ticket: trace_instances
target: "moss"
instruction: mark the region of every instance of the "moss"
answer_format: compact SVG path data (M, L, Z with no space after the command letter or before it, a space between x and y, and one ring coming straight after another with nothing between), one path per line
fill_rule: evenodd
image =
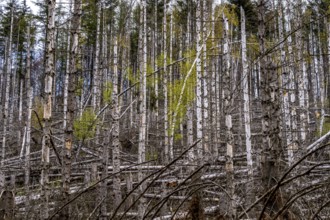
M43 117L43 113L44 111L42 102L40 98L36 97L34 101L33 107L34 111L34 113L32 113L31 120L32 127L40 129L42 129L42 126L41 128L40 124L42 121Z
M103 100L105 103L109 103L110 105L112 98L113 84L110 82L106 82L104 86L103 93L102 91Z
M330 120L329 118L325 118L322 130L322 131L321 135L319 129L317 130L317 134L318 136L322 136L329 132L330 130Z
M95 136L97 121L96 116L93 110L94 109L88 108L83 112L82 116L74 121L74 134L78 140L82 140L94 137Z
M158 153L156 152L151 151L147 151L146 154L146 161L155 160L159 159L158 158Z

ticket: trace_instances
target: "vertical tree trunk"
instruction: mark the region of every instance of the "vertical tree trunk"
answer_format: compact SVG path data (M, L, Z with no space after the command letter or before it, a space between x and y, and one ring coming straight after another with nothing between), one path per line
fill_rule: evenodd
M279 174L280 153L282 149L281 147L280 128L280 116L279 91L277 70L269 57L265 56L266 49L265 24L266 4L268 0L258 0L258 29L259 47L261 58L260 57L261 91L262 119L263 147L261 154L261 160L262 182L265 191L267 191L271 186L275 184ZM275 198L271 198L269 202L264 206L269 207L275 205L280 208L281 198L278 192Z
M309 107L306 105L308 100L308 95L307 90L308 82L306 70L306 62L304 57L305 45L303 37L303 31L298 29L297 33L298 55L298 59L300 62L298 69L298 94L299 104L300 112L299 110L300 131L300 140L303 144L306 140L307 131L308 123L307 117L308 111L305 109ZM302 4L301 0L299 0L298 3L300 6L298 9L298 19L302 21L301 2Z
M223 46L224 62L225 66L224 67L223 85L224 103L225 125L226 131L225 129L226 152L226 174L227 188L229 199L228 198L227 208L228 218L234 218L235 214L234 189L235 191L234 182L234 176L233 155L234 141L233 137L232 126L232 121L231 108L232 98L230 86L231 82L231 75L230 77L231 69L230 57L229 40L229 31L228 18L223 13L224 27L224 48Z
M23 126L22 121L23 113L22 109L23 111L23 90L24 82L23 77L19 77L20 80L19 81L20 86L19 89L19 108L18 112L19 110L18 116L19 126L17 134L18 138L18 142L21 143L21 127Z
M170 62L172 62L173 54L173 37L174 39L173 32L173 9L172 2L170 2L170 31L169 35L170 37L169 54L169 58ZM170 135L169 136L169 155L168 157L170 162L172 160L174 156L173 153L174 137L175 131L173 130L172 132L172 127L169 126ZM174 91L170 89L168 92L168 105L169 109L172 109L173 101L173 95ZM173 77L173 66L170 66L169 69L168 79L168 83L169 85L173 85L174 82ZM175 119L172 117L170 117L170 121L169 124L171 125ZM172 115L173 117L173 113L170 111L169 115Z
M187 110L187 146L191 146L192 145L194 140L193 123L194 117L193 106L189 106ZM191 48L191 34L190 36L191 31L190 27L191 23L190 19L191 13L189 9L187 19L187 28L186 45L186 49L188 52ZM190 149L188 153L188 159L189 163L193 163L196 157L195 156L194 149ZM194 90L191 90L187 89L187 93ZM187 94L188 96L192 94Z
M289 135L291 135L291 132L289 132L291 125L289 107L289 98L287 89L288 85L288 77L286 59L286 54L284 46L286 44L282 43L280 46L281 69L282 70L281 75L282 73L282 94L281 94L283 98L282 102L283 102L282 106L283 112L283 125L282 134L284 142L286 145L290 143L291 139ZM278 8L279 14L278 19L278 23L279 41L282 42L284 41L284 33L285 29L284 29L283 25L285 18L283 14L283 6L282 1L278 2Z
M203 101L202 99L203 107L203 136L204 140L203 143L203 147L204 153L209 155L210 154L209 143L209 111L209 95L208 88L209 72L207 56L207 44L206 40L207 34L207 24L209 20L208 16L207 7L207 1L204 0L202 8L203 8L203 20L202 25L203 23L202 29L203 37L202 35L203 41L203 59L202 57L203 63L203 79L202 77L203 83Z
M330 21L328 20L324 23L326 23L327 31L327 46L328 60L328 75L329 73L330 71L329 67L330 65ZM329 95L330 93L329 89L330 87L330 79L329 75L328 76L328 84L327 82L328 88L326 88L327 95Z
M202 64L200 56L197 56L196 65L197 84L196 91L196 119L197 139L199 140L203 138L203 126L202 121L203 117L202 106ZM200 53L199 49L200 50L202 51L202 45L201 47L202 41L202 26L201 5L201 0L197 0L196 22L197 42L196 49L197 47L197 53ZM203 143L202 141L197 144L196 149L197 147L197 158L201 161L203 157Z
M98 111L100 107L100 80L99 65L100 45L100 37L101 9L101 0L97 0L96 6L97 8L97 13L96 32L95 47L95 51L93 65L93 95L92 104L94 109L94 113Z
M73 11L72 23L71 28L71 39L72 41L70 53L70 58L68 78L68 84L71 85L67 88L68 90L68 97L67 110L66 114L67 120L64 137L65 142L64 142L62 171L63 179L62 191L63 195L63 200L66 204L70 199L70 190L72 158L73 134L73 129L74 115L76 107L75 98L76 83L77 67L79 40L79 33L81 10L81 0L74 0ZM65 208L61 214L61 219L70 219L70 205L66 208Z
M320 109L320 113L319 131L319 135L321 138L322 134L325 117L325 103L324 105L325 99L325 88L324 71L323 54L324 54L322 50L321 39L320 21L318 19L318 35L316 41L319 57L318 67L317 65L316 69L317 67L319 71L319 85ZM318 12L317 10L317 14L319 14Z
M41 159L42 163L42 167L40 183L41 187L41 198L40 219L47 219L49 215L49 193L50 195L49 183L50 154L51 142L50 144L51 132L52 110L52 96L53 80L55 73L54 53L54 49L55 15L55 10L56 0L48 0L47 18L48 18L46 33L47 34L46 39L45 71L44 104L44 111L43 118L44 122L42 142L42 157Z
M31 67L30 69L31 63L31 40L30 29L30 25L28 25L27 30L27 39L26 66L25 85L28 103L27 101L26 132L26 134L25 139L26 137L25 156L25 164L24 181L25 189L27 197L26 202L26 208L30 207L29 206L29 196L30 174L30 159L31 127L32 106L33 96L33 90L31 86Z
M241 34L242 56L242 78L243 98L244 102L243 109L244 118L245 134L245 141L247 157L248 176L249 182L247 186L247 197L248 195L247 202L248 204L252 204L254 200L254 195L253 172L253 167L252 152L251 135L251 131L250 122L251 124L250 115L250 100L249 91L250 91L249 87L248 64L247 58L246 35L246 30L245 13L243 8L241 6L240 10L241 20ZM254 217L254 213L251 213L250 217Z
M142 69L141 73L142 75L140 83L140 124L139 135L138 158L138 163L142 163L145 162L146 140L146 118L147 114L146 109L146 102L147 94L146 87L147 65L147 0L144 0L142 3L143 5L141 14L143 15L143 29L142 34L143 38L142 47L142 54L143 58L142 63ZM144 215L146 202L144 198L142 197L139 204L139 217L142 219ZM138 177L138 181L141 182L144 176L141 170L139 170ZM141 194L143 192L146 186L143 182L139 189Z
M288 110L288 118L285 118L285 120L290 120L291 123L289 128L288 129L290 133L289 137L291 138L287 144L288 148L288 161L290 166L293 160L293 153L297 143L297 137L296 133L297 129L296 115L295 98L296 100L295 93L295 86L294 65L294 57L293 50L292 46L293 42L291 34L292 29L291 26L291 14L293 10L292 6L291 8L291 3L292 2L288 1L286 15L288 18L286 21L287 33L289 34L288 39L288 72L289 70L288 77L289 77L288 82L288 96L290 104L289 103Z
M317 61L318 63L317 56L312 56L310 64L311 70L310 69L310 74L312 74L311 81L311 86L310 86L313 99L313 103L310 104L315 108L315 113L316 117L318 114L317 110L318 94L318 80L319 72L317 66ZM313 25L311 22L310 26L309 41L309 53L314 55L315 54L316 54L315 50L317 47L317 45L315 45L315 41L313 31Z
M7 130L8 128L9 106L10 82L11 72L12 46L13 26L13 19L14 7L12 4L11 11L11 19L10 26L9 39L7 39L6 48L6 55L5 59L6 67L6 79L5 94L5 98L3 110L3 133L2 146L1 161L1 165L3 165L5 159L6 153Z
M164 103L164 130L165 134L164 147L164 153L165 163L169 163L169 137L168 132L169 127L168 114L168 82L167 63L167 5L166 0L164 0L164 11L163 30L163 46L164 52L163 71L164 71L163 78L163 83Z
M159 85L159 79L160 75L158 71L157 73L155 73L154 81L155 97L155 113L156 133L156 141L158 144L160 140L159 135L160 134L159 129ZM155 2L154 16L155 20L155 34L154 39L155 37L154 48L154 57L155 55L154 62L154 70L158 70L158 63L156 59L157 59L158 55L158 0L156 1Z
M211 108L210 112L211 112L210 116L211 120L211 127L210 131L211 140L213 141L210 148L211 154L213 158L218 158L218 146L219 148L218 132L217 125L218 121L220 121L217 117L217 92L218 94L217 87L217 70L218 72L217 64L217 60L216 58L212 58L211 65L212 65L210 69L212 70L211 77L211 96L210 100L211 104ZM212 6L212 13L211 11L212 21L212 46L216 47L215 32L215 15L216 11L213 7L215 6Z
M71 25L72 21L71 20L68 22L67 29L68 27L67 40L67 45L66 64L66 69L64 78L63 99L63 130L67 129L66 128L67 122L67 114L68 96L68 88L69 80L70 62L70 56L71 34L72 33L68 31L71 29ZM70 6L69 12L71 13L72 4L72 0L70 0ZM63 142L65 142L65 135L63 135Z
M119 123L120 113L119 109L118 90L118 79L119 81L118 73L118 69L117 65L118 61L118 52L117 39L114 39L115 43L114 48L113 61L114 59L114 70L112 102L113 108L112 112L113 124L112 139L113 151L112 155L113 165L113 172L116 173L120 171L120 152L119 129ZM114 195L114 206L117 207L120 203L122 199L121 190L121 183L120 176L119 174L114 176L113 181Z

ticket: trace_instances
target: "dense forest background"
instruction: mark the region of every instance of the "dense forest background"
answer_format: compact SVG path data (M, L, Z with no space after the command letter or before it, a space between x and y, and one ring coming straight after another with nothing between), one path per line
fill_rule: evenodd
M5 0L0 7L0 219L247 219L330 219L330 153L329 149L330 127L329 97L330 87L330 0L324 0L120 0L35 0L33 12L25 0Z

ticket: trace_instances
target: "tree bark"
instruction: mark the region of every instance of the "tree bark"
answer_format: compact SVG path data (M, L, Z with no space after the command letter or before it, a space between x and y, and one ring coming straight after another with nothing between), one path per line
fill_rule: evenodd
M164 130L165 134L164 145L164 153L165 163L169 163L169 152L170 154L169 147L169 134L168 136L169 130L168 109L168 83L167 62L167 5L166 0L164 0L164 10L163 31L163 47L164 51L163 70L164 71L163 78L163 83L164 103Z
M5 98L3 110L3 134L2 143L1 162L1 166L2 164L3 166L6 155L6 151L7 131L8 127L9 111L9 102L10 96L9 98L10 90L10 84L12 60L12 43L13 31L13 27L14 15L13 17L14 11L14 7L12 4L11 9L11 19L10 26L9 39L7 39L6 50L6 55L5 60L6 64L6 79L5 94Z
M209 156L210 155L209 138L209 123L210 125L209 116L209 94L208 90L209 73L210 68L208 68L207 49L207 44L206 40L207 36L207 23L209 19L208 17L207 6L207 2L209 1L204 0L202 8L203 8L203 15L202 30L203 36L202 34L203 44L202 43L203 51L202 57L203 67L203 74L202 78L203 84L203 101L202 99L203 107L203 150L205 154Z
M47 15L48 21L47 23L46 36L45 75L44 100L44 110L43 117L44 125L43 129L42 146L42 156L41 161L42 167L40 183L41 187L41 199L42 201L40 211L40 219L47 219L49 216L49 197L50 193L49 184L50 153L51 143L50 144L51 133L52 111L52 99L53 79L55 75L54 50L55 16L55 12L56 0L48 0Z
M26 139L25 146L25 164L24 181L25 189L27 197L26 202L26 207L29 207L29 197L30 175L30 159L31 137L31 123L32 109L33 93L33 89L31 86L31 40L30 29L30 25L28 25L27 30L27 42L26 63L26 68L25 83L25 87L28 103L27 101L26 132L25 141Z
M229 218L234 218L235 214L235 206L234 193L235 189L234 184L234 170L233 157L234 143L232 127L232 116L231 112L232 100L232 96L230 87L231 81L231 74L230 76L231 70L230 55L229 42L229 28L228 19L225 14L223 14L224 26L224 47L223 45L224 62L225 66L224 67L223 86L224 102L225 126L226 155L226 176L228 197L227 204L227 214Z
M246 30L245 13L243 8L241 6L240 10L241 20L241 35L242 57L242 78L243 98L244 102L243 107L244 120L245 132L245 141L247 157L247 162L248 174L249 184L247 184L247 203L252 204L254 200L255 195L254 195L253 172L252 148L251 139L251 132L250 107L249 84L248 65L247 58L246 35ZM253 211L250 215L250 217L254 217Z
M199 140L203 138L203 126L202 122L203 118L202 105L202 85L203 81L202 76L202 61L199 55L196 58L196 74L197 78L196 97L196 119L197 139ZM196 23L197 41L196 50L197 48L197 53L202 53L198 50L202 50L202 26L201 5L201 0L197 0ZM196 147L197 151L197 157L199 161L201 161L203 157L203 143L202 141L198 143Z
M140 86L141 90L140 91L140 124L139 135L138 158L138 163L142 163L145 162L146 140L146 123L147 111L146 107L147 97L146 81L147 73L147 0L142 1L142 10L141 14L143 17L143 28L142 35L143 39L142 46L142 54L143 58L142 62L142 66ZM142 196L140 200L138 213L140 218L142 219L144 215L146 202ZM142 170L139 170L138 177L138 181L141 182L144 177ZM142 183L139 188L139 193L143 192L146 186L145 183Z
M62 160L63 161L62 168L63 181L62 186L63 200L64 204L70 200L70 190L71 174L72 158L73 136L73 127L75 111L76 107L75 98L76 82L77 74L77 70L79 39L80 18L81 14L81 0L74 0L73 13L71 28L71 41L72 39L71 47L70 52L68 80L69 87L67 87L68 91L67 92L68 103L67 104L66 120L67 120L65 128L64 140L65 140L64 144ZM63 210L60 216L63 219L70 219L71 208L69 204L69 206Z
M263 184L264 191L266 191L275 184L278 179L279 174L281 145L280 130L280 116L279 91L277 71L276 68L270 59L265 53L266 49L265 23L266 7L267 0L258 0L258 33L260 56L261 91L262 120L263 146L261 156L262 186ZM278 192L275 197L271 199L272 205L269 201L265 206L270 207L275 203L277 207L280 207L281 198Z
M120 111L119 107L118 92L118 69L117 65L118 61L118 52L117 39L115 39L114 52L113 56L114 62L114 70L112 102L113 109L112 112L113 123L112 140L113 154L112 152L113 167L113 171L114 173L118 173L120 170L120 151L119 130L120 126L119 125ZM116 175L115 175L113 179L114 197L114 206L117 207L120 203L122 199L121 190L121 182L120 175L118 174ZM106 154L105 151L104 154Z
M95 113L99 110L100 106L100 80L99 61L100 57L99 58L100 52L100 35L101 15L101 0L97 0L96 6L97 10L97 14L96 15L97 19L96 24L96 32L95 47L95 51L93 65L93 98L92 103L94 110Z

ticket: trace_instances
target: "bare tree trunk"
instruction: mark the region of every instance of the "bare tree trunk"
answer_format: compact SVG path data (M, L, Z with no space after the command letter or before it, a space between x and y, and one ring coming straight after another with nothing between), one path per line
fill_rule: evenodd
M51 143L50 144L51 133L52 111L52 98L53 80L55 73L54 54L54 50L55 14L55 10L56 0L48 0L48 10L47 17L48 15L46 43L45 69L44 106L44 111L43 118L44 122L42 142L42 156L41 160L42 164L41 179L40 178L41 192L41 199L42 201L40 211L40 219L47 219L49 216L49 197L50 193L49 184L50 153Z
M4 69L3 60L4 59L0 58L0 67L1 65L0 72L0 104L2 107L3 102L2 104L2 97L3 93L2 95L4 80ZM1 115L3 110L1 107L0 109L0 113ZM6 58L6 51L5 49L5 55L4 55Z
M202 99L203 107L203 136L204 140L203 144L203 148L205 155L210 155L209 142L209 122L210 124L209 117L209 95L208 88L209 72L207 56L207 46L206 42L207 34L207 23L209 19L208 17L207 8L207 1L203 0L203 20L202 25L203 23L202 29L203 37L202 35L203 41L203 46L202 44L203 50L203 79L202 77L203 83L203 101Z
M199 140L203 138L203 126L202 121L203 117L202 106L202 81L203 83L202 74L202 64L200 56L197 56L196 65L197 78L196 97L196 119L197 139ZM201 5L201 1L197 0L196 22L197 42L196 49L197 47L197 54L201 52L198 50L202 50L202 26ZM199 142L196 147L197 149L197 156L199 161L201 161L203 157L203 142Z
M3 133L2 146L1 161L1 165L3 165L5 158L6 154L7 128L8 130L9 104L10 84L11 68L12 64L11 60L12 54L12 46L13 26L13 19L14 7L12 4L11 11L11 21L10 26L9 39L7 39L6 50L6 55L5 59L6 65L6 81L5 94L5 98L3 112Z
M321 37L320 22L318 19L318 35L316 41L317 46L318 50L319 58L318 66L315 68L318 68L319 72L319 85L320 109L320 114L319 131L319 135L321 138L323 132L323 128L325 117L325 95L325 91L324 86L325 88L324 71L323 54L321 42ZM318 12L317 10L317 14L319 14Z
M147 114L146 109L146 105L147 91L146 86L147 80L146 82L147 72L147 0L143 0L143 5L141 14L143 15L143 29L142 33L143 37L142 48L142 54L143 58L141 75L142 74L140 85L141 89L140 94L140 123L139 136L138 157L138 163L142 163L145 162L146 134L146 118ZM139 217L142 219L144 215L146 203L145 199L142 197L139 204ZM138 177L138 181L141 182L144 177L144 175L141 170L139 170ZM141 194L144 190L146 186L144 182L139 188Z
M211 111L210 109L211 115L210 113L211 121L211 127L210 131L211 140L214 141L210 144L212 144L210 148L211 154L213 158L218 158L218 149L219 145L218 134L217 123L221 122L220 121L217 116L217 92L218 94L217 87L217 75L218 69L217 64L217 60L216 58L212 58L211 67L212 72L211 79L211 96L210 100L211 104ZM216 46L215 33L215 22L212 22L212 46ZM215 10L212 5L212 19L210 20L214 21L215 19Z
M113 124L112 139L113 151L112 155L113 165L113 171L114 173L118 173L120 170L120 152L119 129L119 123L120 113L119 109L118 90L118 69L117 65L118 61L118 52L117 39L115 39L114 53L113 61L114 59L114 70L113 87L112 102L113 108L112 112ZM120 175L118 174L116 175L115 175L113 179L114 197L114 206L117 207L120 203L122 199L121 190L121 182Z
M300 139L303 144L306 140L307 131L308 123L308 110L305 109L308 108L307 101L308 103L308 95L307 90L308 82L306 70L306 62L304 57L305 45L303 35L303 31L298 29L297 33L298 55L298 59L300 62L298 69L298 94L299 104L300 112L299 110L300 130ZM302 21L301 0L299 0L298 3L300 5L298 8L298 19Z
M269 57L265 56L266 49L265 24L266 4L268 0L258 0L258 29L259 47L261 55L260 61L261 87L262 122L263 144L263 148L261 154L261 160L262 182L265 191L275 184L279 174L280 153L282 149L281 147L280 128L280 116L279 91L277 70ZM265 204L266 207L272 205L274 201L280 208L281 198L277 192L276 197L271 199L272 203Z
M67 122L67 114L68 96L68 88L69 80L70 62L70 52L71 38L71 34L68 30L67 37L67 45L66 64L66 69L64 79L63 98L63 130L67 129L66 128ZM69 21L67 26L69 31L71 29L71 25L72 21ZM70 0L70 3L69 8L70 6L69 12L71 13L72 4L72 0ZM63 135L63 142L65 142L65 135Z
M252 204L254 200L255 195L254 195L253 172L252 148L251 139L251 131L250 122L251 124L250 115L250 100L249 91L250 91L249 87L248 64L247 58L246 37L245 14L244 10L241 6L240 10L241 20L241 31L242 53L242 80L243 96L244 104L243 108L244 110L243 114L244 114L245 137L245 141L247 157L247 161L248 173L249 183L247 186L247 197L248 195L247 202L248 204ZM254 218L254 213L252 212L250 217Z
M25 178L24 182L26 194L27 195L26 204L26 208L30 207L29 206L29 196L30 174L30 159L31 127L32 106L33 96L33 90L31 86L31 40L30 29L30 25L28 25L27 30L27 43L26 62L26 66L25 85L28 103L27 101L26 132L25 155L25 173L24 178Z
M99 65L100 45L100 37L101 9L101 0L97 0L96 7L97 5L97 15L96 30L95 49L94 59L93 66L93 95L92 104L95 112L97 112L99 110L100 106L100 80Z
M173 30L173 8L171 0L170 2L170 31L169 35L170 37L169 54L169 58L170 62L172 62L173 54ZM173 130L174 131L171 130L172 128L173 127L169 126L170 133L169 138L169 153L168 160L170 161L172 160L174 156L173 153L174 137L175 131ZM168 102L169 102L168 106L170 110L173 104L173 93L175 92L170 89L168 92L168 98L169 96ZM168 84L171 85L173 84L173 66L170 66L169 69L168 80ZM171 116L169 124L171 125L174 119ZM171 113L170 111L169 115L173 115L172 111Z
M285 120L290 120L291 123L289 128L288 129L290 133L289 137L291 138L287 144L288 148L288 157L289 165L291 165L294 156L293 153L295 148L297 148L297 137L296 133L297 127L296 115L295 98L296 100L295 93L295 87L294 66L294 57L293 50L292 46L293 42L291 34L290 34L292 30L291 25L291 14L293 10L294 9L290 6L292 5L290 1L288 1L287 4L287 8L286 15L288 18L286 21L287 31L289 35L288 38L288 71L289 71L288 76L289 77L288 82L288 95L290 103L289 106L289 111L288 118L285 118Z
M68 82L70 86L68 88L68 102L66 115L67 119L65 130L64 138L63 161L62 167L63 183L62 188L63 198L64 204L70 200L70 193L71 171L72 157L73 135L73 127L75 108L76 110L75 95L76 83L77 67L79 40L79 33L81 10L81 0L74 0L73 13L71 29L71 37L72 43L70 53L70 60L69 67ZM70 219L70 209L70 205L63 210L60 217L63 219Z
M165 163L169 163L169 137L168 132L169 127L168 114L168 82L167 63L167 5L166 0L164 0L164 11L163 30L163 39L164 58L163 69L164 72L163 77L163 83L164 103L164 126L165 138L164 143Z
M157 73L155 73L154 83L155 95L156 100L155 101L155 114L156 132L156 140L157 144L160 140L159 135L160 134L159 129L160 122L159 121L159 79L160 75L158 71ZM159 68L157 62L156 57L158 57L158 14L158 1L155 1L155 10L154 14L155 20L155 24L154 49L154 57L155 55L154 62L154 70L156 70Z
M311 78L311 85L310 87L312 91L313 103L311 103L315 110L315 115L319 114L318 113L316 109L317 109L318 95L317 96L318 90L318 80L319 72L317 66L317 61L318 63L317 56L313 56L310 63L311 67L310 73L314 75ZM317 45L315 45L314 35L312 29L313 31L313 25L311 22L310 26L309 41L309 49L310 54L316 54L315 50L317 47Z
M227 212L229 218L234 218L235 214L235 206L234 193L235 189L234 184L234 175L233 156L233 152L234 144L232 128L232 121L231 108L232 98L230 86L231 82L231 75L230 77L231 69L230 57L229 40L229 31L228 18L223 13L224 27L224 46L223 50L225 67L224 68L223 84L224 102L225 123L226 131L225 129L226 151L227 149L226 156L226 172L227 190L229 198L227 204Z
M187 145L190 146L192 145L194 140L193 123L194 117L193 106L189 106L187 110ZM190 25L191 25L190 16L191 12L189 11L188 10L187 27L186 46L186 50L189 51L191 46L191 37L190 32L191 34ZM190 149L188 153L188 159L189 163L193 163L195 159L195 154L193 149ZM187 93L188 93L192 90L187 89ZM192 94L188 94L186 95L190 95Z
M18 116L19 126L17 134L18 138L18 143L21 143L21 127L23 126L22 121L23 113L22 109L23 111L23 91L24 81L22 77L19 77L20 81L19 79L20 86L19 91L19 111Z

